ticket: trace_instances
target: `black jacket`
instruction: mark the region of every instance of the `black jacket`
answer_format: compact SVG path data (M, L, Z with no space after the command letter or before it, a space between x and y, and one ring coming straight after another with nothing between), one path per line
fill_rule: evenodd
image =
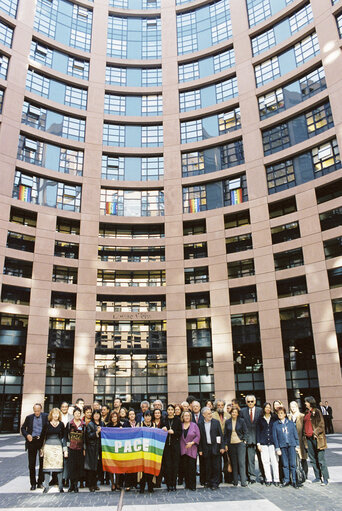
M277 420L272 415L268 424L266 420L262 415L258 420L256 426L256 440L257 444L264 445L274 445L273 436L273 425Z
M249 407L242 408L240 412L240 417L242 417L245 421L247 428L247 444L252 445L252 444L256 445L257 441L256 440L256 425L263 412L261 408L256 406L255 405L255 410L254 419L252 423L249 415L250 411Z
M247 438L247 427L245 421L242 417L237 417L235 431L239 438L242 442L246 442ZM232 430L232 420L231 418L225 421L224 434L224 445L229 445L231 440Z
M202 412L199 412L199 416L197 425L199 426L200 424L204 422L204 416L200 413ZM192 422L196 423L195 415L193 411L192 414Z
M167 430L171 429L175 432L174 433L168 436L166 440L166 446L172 447L178 449L180 449L180 439L182 432L182 424L180 419L177 415L173 417L175 418L171 419L166 418L164 421L164 425L167 429Z
M25 437L26 441L25 445L25 449L27 449L30 442L28 442L27 437L27 435L32 435L33 429L33 421L35 414L31 414L26 417L24 422L22 426L21 427L21 432L24 437ZM47 423L48 414L43 412L41 413L42 419L42 433L44 428L44 427Z
M221 426L219 421L216 419L211 419L210 435L211 439L211 445L207 443L207 440L205 428L205 424L204 420L198 423L199 428L201 437L200 436L199 452L202 452L204 457L212 455L216 455L220 454L220 449L224 449L224 444ZM217 442L218 437L220 438L220 443Z

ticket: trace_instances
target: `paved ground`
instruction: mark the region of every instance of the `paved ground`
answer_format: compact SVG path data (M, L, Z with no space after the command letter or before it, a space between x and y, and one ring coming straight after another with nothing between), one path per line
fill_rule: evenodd
M122 511L185 511L198 511L198 504L202 511L241 511L242 509L252 511L342 511L342 434L335 434L328 437L329 448L326 453L330 474L330 484L326 487L306 482L302 489L266 487L258 483L248 488L234 487L230 485L221 485L219 490L213 491L199 487L195 493L179 487L177 492L168 493L165 489L156 490L154 494L139 495L136 491L126 492L122 496ZM44 496L41 489L30 493L27 464L27 455L24 450L24 443L20 435L0 435L0 509L30 511L37 507L41 511L50 511L54 508L67 508L71 511L87 510L95 507L97 511L108 511L109 507L117 510L120 498L120 492L110 492L108 486L102 486L100 492L92 493L84 489L78 494L59 494L55 486ZM309 480L313 480L313 473L310 467Z

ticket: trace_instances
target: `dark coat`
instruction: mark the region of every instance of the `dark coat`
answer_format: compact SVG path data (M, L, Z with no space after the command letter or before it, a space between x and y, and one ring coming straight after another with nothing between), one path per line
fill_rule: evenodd
M247 438L247 427L245 421L242 417L237 417L235 431L239 438L242 442L246 442ZM231 418L226 420L224 430L224 445L229 445L231 441L232 429L232 420Z
M24 422L22 426L21 427L21 432L23 436L24 436L26 440L25 445L25 449L27 449L30 442L28 442L27 437L27 435L32 435L33 427L33 421L35 414L31 414L26 417ZM44 427L47 423L48 414L43 412L41 413L42 419L42 432L44 428Z
M287 418L285 418L285 422L283 423L278 419L273 425L273 440L276 450L289 446L295 447L299 447L299 440L296 425L291 421Z
M329 415L330 419L333 419L333 416L332 407L328 405L326 408L327 411Z
M200 432L201 438L200 436L199 452L202 452L204 457L212 455L220 455L220 449L224 449L224 444L221 426L219 421L215 419L211 419L210 435L211 439L211 445L207 443L206 431L205 430L204 420L200 423L198 425ZM220 437L220 441L221 442L217 443L217 438Z
M317 440L317 450L323 450L327 448L327 444L325 432L325 424L323 416L321 412L318 408L313 408L311 411L311 422L314 436ZM307 448L307 440L304 431L304 440L305 448ZM306 415L310 413L307 409L304 419L304 424Z
M274 445L273 436L272 432L273 426L277 419L275 417L271 416L269 423L266 420L262 415L258 420L256 426L256 438L257 444L264 445Z
M201 412L199 414L198 425L199 427L200 423L203 423L204 421L204 417L201 413ZM193 411L192 414L192 422L196 423L195 415Z
M182 424L180 419L178 416L174 416L174 418L169 421L168 417L164 421L164 427L168 428L167 429L167 430L172 429L175 433L168 436L166 440L166 445L178 449L180 449L180 439L182 432ZM170 428L170 421L172 421L172 428Z
M97 427L95 423L91 420L85 428L84 442L85 454L84 466L85 470L96 471L98 466L98 461L100 457L101 453L101 437L96 435Z
M249 415L250 411L249 407L242 408L240 412L240 417L242 417L245 421L247 428L247 444L250 445L256 445L257 441L256 440L256 425L260 417L262 416L263 412L261 408L256 406L255 405L255 410L254 419L252 423Z

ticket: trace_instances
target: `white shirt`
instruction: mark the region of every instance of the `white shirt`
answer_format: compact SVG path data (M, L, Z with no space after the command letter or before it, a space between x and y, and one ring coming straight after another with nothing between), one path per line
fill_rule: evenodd
M204 422L205 430L206 434L207 444L211 445L211 434L210 436L211 421L207 422L206 421Z

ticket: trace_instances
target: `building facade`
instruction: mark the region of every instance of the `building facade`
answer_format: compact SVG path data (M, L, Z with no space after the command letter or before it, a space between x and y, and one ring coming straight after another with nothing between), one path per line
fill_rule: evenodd
M182 400L190 393L205 398L242 399L253 391L261 404L266 400L299 401L307 394L328 401L334 410L335 428L342 430L342 411L338 404L342 389L342 175L340 153L342 146L342 1L325 0L2 0L0 4L0 133L1 174L0 241L1 252L0 355L0 431L18 431L20 415L28 413L35 402L45 402L45 408L82 396L89 404L94 398L110 403L115 395L135 404L143 399Z

